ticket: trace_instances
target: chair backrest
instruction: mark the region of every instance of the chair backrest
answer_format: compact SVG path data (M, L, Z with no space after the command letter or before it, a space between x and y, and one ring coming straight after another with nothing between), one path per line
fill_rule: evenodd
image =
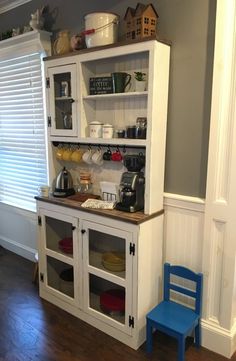
M179 294L183 294L192 298L195 299L195 312L199 315L201 315L202 292L203 274L201 273L196 273L189 269L185 267L177 265L171 265L168 263L164 263L164 300L169 302L170 296L170 290L172 290L179 293ZM196 284L195 290L192 290L181 285L176 284L171 282L171 274L180 277L180 278L190 280Z

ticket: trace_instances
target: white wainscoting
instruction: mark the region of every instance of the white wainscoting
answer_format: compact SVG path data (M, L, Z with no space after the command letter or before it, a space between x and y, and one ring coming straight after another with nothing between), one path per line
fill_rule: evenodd
M202 253L203 237L204 211L205 205L203 200L199 198L185 196L165 193L164 202L164 207L165 211L164 218L164 241L163 258L164 262L168 262L174 264L180 264L190 268L197 272L202 272Z
M164 230L164 255L163 259L168 262L182 264L197 271L201 271L201 258L203 234L204 206L204 201L198 198L190 197L179 195L165 193L164 202L165 213ZM26 258L33 260L36 247L36 215L32 212L27 212L16 208L1 204L0 207L0 245Z
M36 246L37 242L36 238L37 224L37 218L34 212L25 211L19 208L14 207L10 206L0 203L0 245L5 248L23 257L33 261L36 250Z

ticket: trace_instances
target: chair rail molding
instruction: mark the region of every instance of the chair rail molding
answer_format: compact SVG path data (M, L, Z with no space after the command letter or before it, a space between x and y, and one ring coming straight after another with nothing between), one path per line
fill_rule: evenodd
M236 155L236 110L235 106L236 88L236 0L217 0L215 47L213 75L211 116L209 148L204 230L203 253L202 252L204 278L203 327L203 346L230 358L236 349L236 274L235 265L236 244L235 240L236 236L236 169L235 165Z
M33 0L0 0L0 14L4 13L15 8L31 1Z

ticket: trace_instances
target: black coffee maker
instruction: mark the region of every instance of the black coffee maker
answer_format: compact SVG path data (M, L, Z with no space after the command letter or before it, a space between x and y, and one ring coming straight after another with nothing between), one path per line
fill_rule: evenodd
M135 212L144 208L144 202L145 180L144 175L141 171L145 164L145 157L142 153L137 155L126 155L124 158L124 164L128 171L123 173L121 178L120 185L120 201L116 205L116 209L129 212Z

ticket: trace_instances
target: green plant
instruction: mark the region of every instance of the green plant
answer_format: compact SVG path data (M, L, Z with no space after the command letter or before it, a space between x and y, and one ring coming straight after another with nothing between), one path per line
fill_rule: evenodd
M144 81L145 79L145 77L146 73L140 72L134 72L135 76L135 79L138 81Z

